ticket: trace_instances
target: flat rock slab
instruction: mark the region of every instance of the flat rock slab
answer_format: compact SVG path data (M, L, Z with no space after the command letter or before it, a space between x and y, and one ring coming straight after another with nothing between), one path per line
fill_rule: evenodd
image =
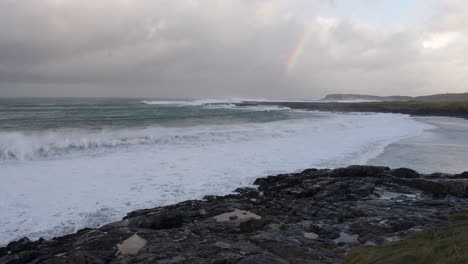
M221 214L213 217L216 221L221 222L249 219L258 219L256 220L262 219L262 217L248 211L235 209L234 211Z
M139 253L141 249L143 249L147 243L147 241L136 234L135 234L118 245L117 246L118 250L117 254L126 255L135 255Z
M303 235L305 238L312 239L316 239L320 236L316 234L317 233L309 232L304 232Z

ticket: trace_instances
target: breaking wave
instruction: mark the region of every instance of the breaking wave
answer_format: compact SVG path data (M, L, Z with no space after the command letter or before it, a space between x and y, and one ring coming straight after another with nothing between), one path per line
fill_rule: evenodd
M0 208L0 245L24 236L34 239L41 237L48 238L73 232L85 227L96 226L121 219L127 212L141 208L148 208L193 199L198 199L208 194L219 195L226 194L238 187L251 185L255 178L283 172L294 171L312 167L334 167L365 163L380 154L387 145L406 137L417 135L429 127L407 116L387 114L357 114L311 113L309 117L272 122L256 123L198 125L187 127L169 127L111 128L98 130L86 129L63 129L39 132L21 131L0 133L0 175L4 176L0 189L3 199Z
M149 101L145 100L141 102L149 105L162 105L183 106L200 106L218 104L231 105L245 101L245 100L236 99L218 100L206 99L202 99L204 100L189 100L185 101L181 100L163 100Z
M224 125L209 125L185 127L160 127L156 126L141 128L115 129L110 128L101 130L65 129L49 131L27 132L0 132L0 161L18 160L20 161L41 159L74 154L99 154L114 149L131 148L143 145L154 145L163 146L191 144L202 145L227 142L234 142L252 140L265 136L274 137L281 137L291 133L300 126L305 126L307 122L301 124L290 121L284 121L272 122L268 124L256 123ZM280 122L284 124L280 130L269 131L271 126L277 126Z
M204 99L205 100L181 101L166 101L142 101L141 103L150 105L165 106L175 106L184 107L191 106L189 107L201 106L210 109L232 109L248 111L268 111L287 110L291 110L291 108L282 106L270 105L259 105L239 106L238 104L248 101L266 101L262 99L249 100L243 99L215 100Z

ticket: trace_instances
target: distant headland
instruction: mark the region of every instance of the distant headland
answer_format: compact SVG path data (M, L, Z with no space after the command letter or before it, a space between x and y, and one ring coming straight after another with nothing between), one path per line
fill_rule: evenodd
M422 96L417 96L413 97L409 96L398 96L400 95L384 96L366 95L360 94L328 94L321 100L326 101L354 100L380 101L468 101L468 93L446 93L444 94L438 94Z

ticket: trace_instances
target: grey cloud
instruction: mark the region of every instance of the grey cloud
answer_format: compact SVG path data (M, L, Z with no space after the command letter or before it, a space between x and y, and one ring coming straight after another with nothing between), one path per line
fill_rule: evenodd
M0 5L0 96L111 96L154 97L244 97L277 98L316 98L331 92L348 92L382 94L415 94L464 90L468 81L466 74L467 62L458 58L467 57L466 38L462 33L450 47L433 50L424 50L422 42L436 33L453 32L466 32L468 25L467 6L466 2L450 0L437 7L438 12L419 29L406 29L393 32L345 18L304 17L304 13L315 14L321 4L329 5L330 1L278 1L244 0L223 1L205 0L177 1L121 0L83 1L65 0L28 0L20 1L4 0ZM295 66L290 74L285 74L285 66L292 51L306 27L311 27L311 33ZM304 9L300 14L294 12L298 6ZM341 1L332 1L335 6Z

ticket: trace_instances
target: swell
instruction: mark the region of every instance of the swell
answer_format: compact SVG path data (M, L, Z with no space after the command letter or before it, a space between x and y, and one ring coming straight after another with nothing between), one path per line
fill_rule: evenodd
M67 129L31 132L20 131L12 132L0 132L0 161L16 161L33 160L77 154L97 154L115 149L130 148L143 145L156 146L194 144L198 145L215 144L226 142L235 142L253 140L259 137L281 137L294 132L302 125L291 121L279 121L265 124L252 123L227 125L204 125L185 127L161 127L155 126L142 128L89 130L85 129ZM275 131L269 131L268 127L279 122L290 123L297 128L282 129Z
M342 116L333 114L319 114L315 115L311 113L311 117L261 123L251 123L199 125L172 127L154 126L130 128L80 129L61 129L30 132L24 131L0 132L0 161L18 161L44 159L76 154L81 155L97 154L120 149L129 149L139 146L145 146L154 147L183 145L200 146L251 141L258 139L274 139L283 138L294 135L305 135L323 137L331 136L341 130L346 130L353 134L355 129L364 126L368 126L371 132L372 126L382 122L377 114L367 118L357 115ZM388 119L394 119L394 126L402 126L389 138L398 138L406 134L405 126L412 123L401 116L384 115ZM413 129L410 124L409 129L411 135ZM329 130L324 134L320 132L324 130Z
M0 174L4 178L0 187L0 193L3 197L0 209L0 245L16 238L27 236L31 238L59 236L86 227L94 226L119 219L129 211L200 198L207 194L218 195L227 194L236 188L250 185L254 178L313 167L337 167L366 162L380 153L385 146L402 138L416 135L428 127L406 116L386 114L344 114L322 113L314 115L310 118L261 123L249 123L225 125L202 125L187 127L150 127L134 129L80 130L60 130L44 132L15 132L9 135L0 134L2 149L17 150L15 159L43 159L46 155L46 160L20 163L12 162L0 167ZM64 154L74 154L68 158L62 158Z

